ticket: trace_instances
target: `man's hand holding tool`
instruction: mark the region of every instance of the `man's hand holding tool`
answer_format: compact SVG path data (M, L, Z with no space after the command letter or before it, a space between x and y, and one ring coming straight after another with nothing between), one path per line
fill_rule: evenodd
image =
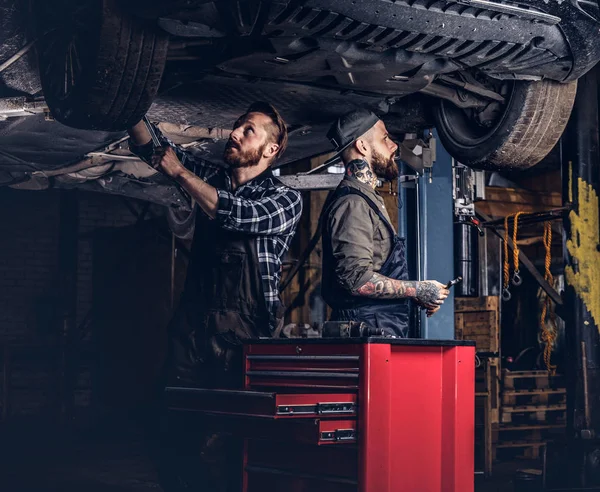
M448 297L450 288L462 281L462 277L457 278L452 280L445 285L437 281L423 281L417 282L417 289L416 302L427 311L427 317L430 317L438 311L446 298Z

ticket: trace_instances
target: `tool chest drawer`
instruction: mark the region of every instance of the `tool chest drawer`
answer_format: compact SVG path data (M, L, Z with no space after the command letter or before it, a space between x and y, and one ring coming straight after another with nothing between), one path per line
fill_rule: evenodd
M311 445L322 446L356 444L357 440L357 421L349 419L345 420L299 419L271 419L226 415L206 414L206 421L211 428L216 430L230 433L246 439L254 439L292 443L302 443Z
M255 347L251 346L245 356L245 387L248 389L265 390L269 389L278 391L283 388L299 392L324 391L356 391L359 385L360 355L350 346L345 347L326 353L316 347L276 347L280 350L260 350L264 347Z
M300 419L271 419L234 415L228 415L206 414L206 422L208 426L216 431L226 432L247 439L254 439L292 443L302 443L311 445L322 446L352 444L357 444L357 421L349 419L341 420L326 420L310 418Z
M165 392L170 410L195 412L203 415L213 428L234 433L247 438L281 440L319 445L355 443L357 439L357 394L282 394L252 391L174 387L168 387Z
M201 413L218 414L237 416L261 417L271 419L324 417L355 417L357 413L357 395L353 393L330 393L302 394L265 392L241 390L206 389L200 388L168 387L165 391L169 408L176 410L196 411Z

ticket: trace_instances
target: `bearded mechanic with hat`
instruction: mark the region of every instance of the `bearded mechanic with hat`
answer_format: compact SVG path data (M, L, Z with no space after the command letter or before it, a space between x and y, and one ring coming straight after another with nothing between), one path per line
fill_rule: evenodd
M331 321L358 321L383 331L387 336L408 337L409 319L409 302L413 301L426 309L428 317L437 312L449 293L445 285L435 280L417 281L408 280L408 271L405 253L405 239L397 236L381 196L376 189L379 179L390 181L398 177L398 169L395 159L398 145L392 141L383 122L371 110L359 109L340 117L332 126L327 135L345 166L345 175L338 187L328 199L323 212L323 267L322 296L332 309Z

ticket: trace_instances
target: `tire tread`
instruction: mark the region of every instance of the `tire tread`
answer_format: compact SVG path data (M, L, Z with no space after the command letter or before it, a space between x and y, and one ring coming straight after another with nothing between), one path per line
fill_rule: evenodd
M574 102L577 89L577 81L563 83L547 80L533 82L517 81L503 120L492 134L476 145L460 144L460 136L453 127L446 122L444 106L440 104L435 114L438 132L443 144L453 157L464 164L477 169L526 169L540 162L554 147L560 138L568 122Z
M86 129L101 129L107 131L121 131L138 122L149 108L158 90L166 61L168 46L168 36L147 22L122 12L118 7L116 0L95 0L102 4L99 11L102 16L99 29L89 35L96 36L97 49L93 58L85 61L85 70L80 83L65 100L60 100L44 89L47 101L51 111L59 121L70 126ZM40 67L45 66L44 53L40 57ZM43 71L40 71L44 86Z
M577 85L576 81L565 84L552 81L547 81L536 90L532 90L528 92L523 110L507 140L492 156L489 160L497 166L503 167L514 166L515 159L519 159L521 168L527 168L536 164L547 155L558 141L566 126L573 106Z

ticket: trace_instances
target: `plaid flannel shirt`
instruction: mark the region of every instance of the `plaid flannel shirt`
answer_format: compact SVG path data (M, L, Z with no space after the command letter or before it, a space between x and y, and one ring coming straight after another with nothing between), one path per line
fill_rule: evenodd
M264 294L271 321L271 330L275 329L276 316L280 305L279 286L281 275L282 258L288 249L300 218L303 204L301 195L298 191L285 186L275 178L269 170L232 191L230 174L226 168L209 162L173 143L156 128L157 135L163 143L173 148L183 165L209 184L225 181L225 189L217 188L218 198L218 206L216 219L224 229L247 233L256 236L258 259ZM130 150L149 163L153 152L151 145L138 147L130 143Z

